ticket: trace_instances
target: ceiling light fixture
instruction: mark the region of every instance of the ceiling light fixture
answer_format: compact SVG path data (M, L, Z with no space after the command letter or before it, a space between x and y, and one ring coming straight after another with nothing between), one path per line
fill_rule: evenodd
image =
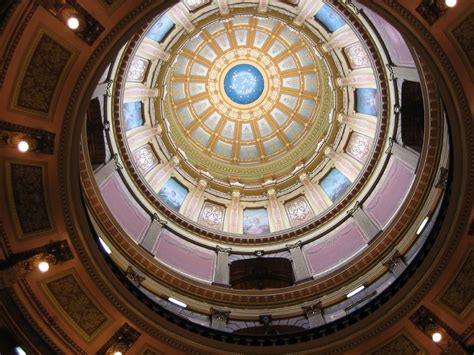
M40 272L44 273L48 271L50 266L49 267L49 263L45 261L43 261L38 264L38 268Z
M455 6L457 4L457 0L445 0L445 2L446 6L451 7L451 8Z
M181 307L186 308L187 306L186 304L182 302L171 297L170 298L169 296L168 301Z
M75 30L79 28L80 23L78 18L73 16L74 17L70 17L67 21L67 25L70 29Z
M347 294L347 298L349 298L360 292L365 289L365 285L364 287L363 285L359 287Z
M28 142L24 140L22 140L18 143L17 147L20 152L24 152L23 153L28 151L30 147Z
M105 242L102 238L99 237L99 241L102 247L107 254L111 254L111 252L112 252L110 248Z
M416 235L420 235L424 229L429 220L429 217L428 216L424 218L424 219L418 228L416 232Z
M441 341L442 337L441 333L437 332L436 332L432 334L432 340L437 343Z

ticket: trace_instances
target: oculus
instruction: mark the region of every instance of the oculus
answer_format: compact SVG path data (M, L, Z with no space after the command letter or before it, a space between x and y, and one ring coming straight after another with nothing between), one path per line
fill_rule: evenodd
M230 69L227 73L224 79L224 89L227 96L235 103L245 105L255 102L261 95L264 89L264 78L257 68L249 64L238 64Z

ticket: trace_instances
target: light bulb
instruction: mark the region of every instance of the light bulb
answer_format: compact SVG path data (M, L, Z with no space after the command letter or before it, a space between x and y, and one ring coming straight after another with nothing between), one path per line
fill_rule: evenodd
M122 355L122 352L120 351L116 351L112 354L115 355Z
M445 0L445 2L446 6L450 7L454 7L457 3L457 0Z
M437 343L441 341L442 337L442 335L438 332L436 332L432 334L432 340Z
M74 30L78 29L80 24L78 18L74 17L70 17L67 21L67 24L70 29Z
M40 272L44 272L43 273L48 271L49 269L49 263L45 261L38 263L38 268Z
M22 152L27 152L29 150L29 146L28 142L24 141L25 140L21 140L18 144L17 146L19 151Z

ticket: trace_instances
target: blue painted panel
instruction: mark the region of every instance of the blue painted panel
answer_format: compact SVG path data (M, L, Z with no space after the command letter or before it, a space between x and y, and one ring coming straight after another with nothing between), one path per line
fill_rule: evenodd
M143 126L144 122L142 110L142 102L133 102L129 103L123 103L123 119L126 132L136 127Z
M237 104L249 104L257 100L264 90L264 80L262 74L254 66L247 64L238 64L229 70L224 79L224 89L228 97Z
M170 30L174 27L174 23L172 22L170 18L165 15L163 15L153 26L145 36L159 43L161 43Z
M245 209L244 212L243 233L245 234L254 235L265 234L270 232L267 209L263 208L256 208L252 209Z
M170 178L160 190L158 195L162 202L172 209L178 211L183 203L188 193L188 190L176 180L174 178Z
M350 180L337 169L333 168L320 182L321 187L332 201L334 202L340 198L347 190L351 184Z
M336 31L340 28L345 25L345 22L340 15L337 14L330 6L325 4L321 8L315 15L315 19L318 21L331 33Z
M368 88L355 89L356 103L356 112L357 112L373 116L377 116L377 89Z

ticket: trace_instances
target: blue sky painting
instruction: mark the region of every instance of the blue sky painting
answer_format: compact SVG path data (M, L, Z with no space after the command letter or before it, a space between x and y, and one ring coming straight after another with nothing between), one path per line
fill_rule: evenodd
M145 36L159 43L161 43L164 39L167 34L174 26L174 24L168 16L164 15L153 25L153 26Z
M174 178L170 178L160 190L158 195L163 202L169 207L174 210L178 211L182 205L188 193L188 190L176 180Z
M350 180L337 169L333 168L320 182L321 187L332 201L334 202L340 198L347 190L351 184Z
M359 88L361 89L356 89L355 93L356 99L356 112L365 114L373 116L377 116L377 90L370 88Z
M144 121L142 111L142 102L132 102L128 103L123 103L123 119L126 132L127 131L132 129L143 125Z
M331 33L336 31L340 28L345 25L345 21L328 5L324 4L321 8L315 15L315 19L317 20Z

